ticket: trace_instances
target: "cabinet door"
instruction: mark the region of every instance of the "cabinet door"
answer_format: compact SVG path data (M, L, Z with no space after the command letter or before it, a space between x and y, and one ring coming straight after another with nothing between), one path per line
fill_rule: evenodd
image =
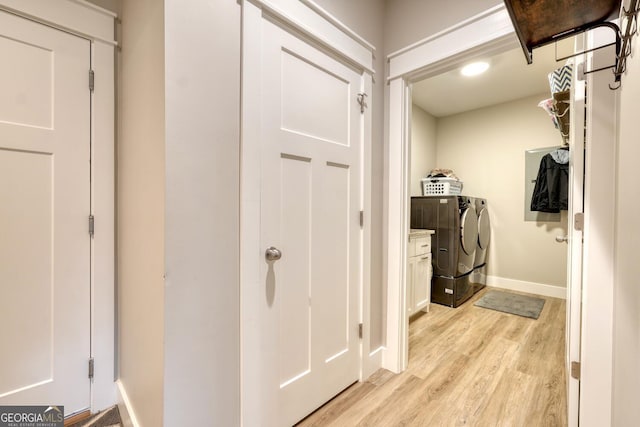
M423 256L415 257L415 262L413 282L413 302L412 306L415 312L427 306L430 301L430 291L431 285L430 281L431 275L430 273L431 269L431 253Z
M414 295L415 295L414 288L416 280L416 274L418 270L418 262L420 259L420 257L409 257L408 260L408 264L406 276L406 293L407 313L410 317L416 310L415 300Z
M430 241L431 240L429 236L424 236L426 237L422 237L414 239L412 247L415 249L413 255L418 256L423 256L431 252Z

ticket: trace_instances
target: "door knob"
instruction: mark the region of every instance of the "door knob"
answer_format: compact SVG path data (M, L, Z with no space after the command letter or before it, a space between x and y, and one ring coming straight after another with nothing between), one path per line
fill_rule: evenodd
M282 255L282 252L278 249L272 246L268 248L267 248L265 252L265 259L268 261L276 261L280 259Z
M556 236L555 238L556 242L560 243L564 242L568 242L568 236Z

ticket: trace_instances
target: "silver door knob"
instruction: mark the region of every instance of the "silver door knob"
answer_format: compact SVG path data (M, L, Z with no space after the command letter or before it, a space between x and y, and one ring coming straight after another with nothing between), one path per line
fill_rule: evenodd
M267 261L276 261L280 259L282 255L282 252L278 249L274 247L270 247L266 249L265 253L265 257Z
M568 242L568 236L556 236L555 238L556 242L560 243L564 242Z

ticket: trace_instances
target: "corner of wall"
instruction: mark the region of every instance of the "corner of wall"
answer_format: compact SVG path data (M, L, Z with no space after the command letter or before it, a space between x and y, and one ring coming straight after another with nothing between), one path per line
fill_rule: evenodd
M134 411L130 400L127 394L124 384L119 380L116 381L117 391L117 404L120 415L121 420L124 427L139 427L140 425Z

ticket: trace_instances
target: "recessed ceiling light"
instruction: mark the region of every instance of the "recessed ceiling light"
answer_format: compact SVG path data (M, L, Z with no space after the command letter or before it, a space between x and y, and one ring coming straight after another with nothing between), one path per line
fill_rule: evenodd
M484 73L489 67L489 63L485 62L475 62L464 66L461 70L461 74L468 77L475 76Z

